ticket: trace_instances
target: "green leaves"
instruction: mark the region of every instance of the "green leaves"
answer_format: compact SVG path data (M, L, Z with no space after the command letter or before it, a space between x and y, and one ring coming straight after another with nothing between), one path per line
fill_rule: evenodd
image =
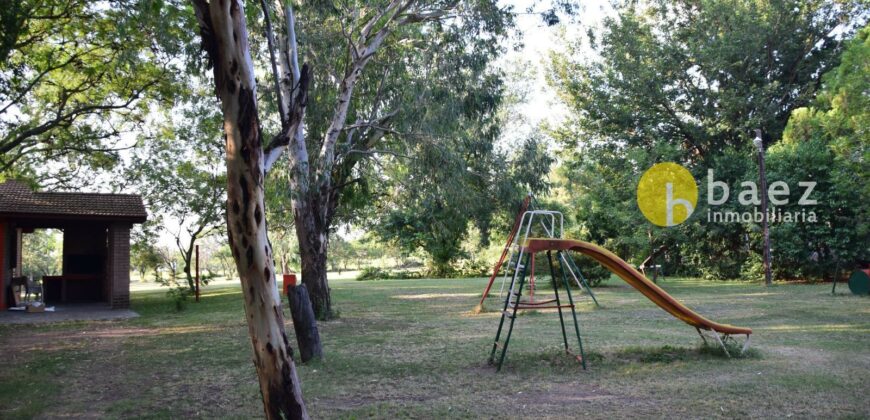
M22 275L30 276L32 280L39 280L42 276L51 275L57 275L61 274L63 237L61 231L54 229L39 229L23 235L22 256Z
M570 57L556 57L553 61L552 81L579 115L582 129L634 146L649 148L655 143L666 142L680 146L694 161L703 160L727 146L744 147L748 130L760 127L773 138L779 138L792 109L808 103L813 97L819 76L833 66L842 47L831 35L831 31L843 22L855 19L864 7L855 3L840 4L796 1L767 3L706 1L693 5L660 1L648 6L626 6L619 9L617 17L606 20L601 40L596 44L600 59L581 60ZM577 54L582 39L571 46Z
M866 179L867 137L858 126L865 126L867 78L865 28L845 53L842 39L852 36L854 24L866 20L867 5L860 2L787 1L783 2L707 1L689 3L657 1L644 4L628 2L618 6L616 16L605 21L603 33L591 33L569 45L569 53L552 56L549 79L575 116L553 134L570 155L561 168L566 192L556 197L575 210L579 236L616 248L616 252L639 261L656 245L669 244L672 265L688 274L717 278L733 278L752 273L756 264L754 254L761 251L760 230L756 223L707 223L703 192L693 219L677 228L659 230L642 219L635 205L635 190L640 173L656 162L673 161L687 165L701 182L710 168L735 191L743 180L758 180L757 165L748 130L761 127L770 141L769 182L783 180L796 188L800 180L819 180L819 194L826 202L815 209L828 214L817 224L773 224L774 265L780 277L829 275L834 253L855 262L867 252L857 243L866 242L866 205L843 193L857 175ZM719 210L747 211L735 203L725 203ZM819 92L823 74L837 67L842 52L842 65L824 77L825 88ZM855 226L855 234L841 231L847 225ZM590 45L597 55L581 54Z
M863 198L870 192L867 160L870 155L870 140L865 131L870 119L870 107L865 93L870 87L870 78L867 71L870 60L870 30L865 26L849 44L841 58L841 65L824 76L823 88L811 107L797 109L792 114L783 136L783 142L770 148L770 170L772 175L793 185L801 181L817 181L814 197L818 203L810 209L818 214L819 223L799 226L774 226L771 236L781 244L780 251L774 254L783 275L792 277L801 275L818 276L831 271L840 263L844 269L870 257L866 244L870 241L869 205ZM793 202L785 210L801 210Z
M118 151L130 145L122 140L122 133L134 131L142 125L149 108L174 95L174 58L166 52L177 52L177 45L186 41L177 29L180 14L175 11L171 19L161 19L168 9L151 7L151 1L132 4L125 1L93 2L76 0L56 1L32 1L24 0L3 11L4 31L0 53L4 58L0 63L0 171L24 174L47 183L74 184L80 169L106 170L118 162ZM47 161L57 161L58 165L42 165Z

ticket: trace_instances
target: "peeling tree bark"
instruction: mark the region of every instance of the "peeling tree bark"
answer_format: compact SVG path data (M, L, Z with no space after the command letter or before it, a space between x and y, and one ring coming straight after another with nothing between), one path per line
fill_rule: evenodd
M274 278L275 273L271 247L267 235L264 202L265 157L256 101L256 86L250 54L242 0L192 0L200 28L203 45L213 65L216 92L221 102L226 140L227 179L227 228L229 241L240 277L243 290L245 312L266 418L308 418L289 342L285 331L279 294ZM293 133L301 120L305 94L303 91L291 109L288 124L282 134ZM271 146L286 139L274 139ZM307 89L307 85L301 85L302 91Z
M318 319L326 320L334 317L326 270L329 231L338 202L337 191L333 174L336 164L340 163L335 154L335 146L346 123L348 110L355 87L367 64L379 49L386 38L398 27L406 24L439 18L441 13L424 16L413 14L405 14L415 2L414 0L392 0L387 6L373 16L361 27L359 37L350 47L352 61L339 84L338 98L316 162L313 175L308 166L308 156L301 130L293 141L300 147L291 149L290 153L295 181L301 185L291 185L294 192L292 196L302 268L302 281L308 289L314 311ZM294 39L288 39L285 48L291 63L295 58L296 44ZM292 9L285 6L285 15L290 28L294 23ZM309 185L309 177L313 177L313 183ZM374 31L379 23L381 28Z
M334 315L331 304L331 297L327 280L326 271L329 225L317 222L318 212L314 211L317 207L307 203L299 203L295 208L297 238L299 243L302 282L309 290L313 310L317 319L322 320L332 319Z

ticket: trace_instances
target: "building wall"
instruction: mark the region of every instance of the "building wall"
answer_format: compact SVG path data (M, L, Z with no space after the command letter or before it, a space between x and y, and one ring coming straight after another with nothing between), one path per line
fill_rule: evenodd
M7 306L7 289L11 276L11 268L9 262L11 259L9 248L10 239L7 234L7 229L8 223L4 221L0 221L0 310L5 310Z
M0 310L4 310L9 307L9 302L11 294L9 288L13 274L13 270L21 268L22 253L21 244L22 230L14 220L0 220L0 287ZM16 275L22 275L19 271Z
M11 299L11 293L9 289L13 275L13 269L20 268L21 256L21 250L19 240L21 236L20 229L15 221L9 220L2 220L0 223L0 285L2 285L2 290L0 290L0 309L4 310L10 306L8 301Z
M109 226L108 235L107 270L108 296L110 305L114 308L129 308L130 290L130 224L117 223Z
M105 260L107 253L107 229L105 225L95 225L83 224L76 226L68 226L64 228L63 255L63 265L62 270L63 274L104 274Z
M15 261L14 268L16 268L16 275L19 276L23 275L22 271L23 267L22 265L23 253L23 243L22 245L23 234L22 229L19 227L15 229L14 237L15 235Z

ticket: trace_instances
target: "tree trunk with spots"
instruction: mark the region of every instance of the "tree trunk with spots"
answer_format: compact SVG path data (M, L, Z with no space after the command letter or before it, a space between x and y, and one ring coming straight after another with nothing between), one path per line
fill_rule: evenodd
M267 235L264 202L264 149L257 108L254 71L249 50L245 16L241 0L192 0L200 28L203 46L212 64L217 94L220 99L224 118L224 131L226 138L227 186L227 228L230 245L243 287L245 313L254 356L253 361L258 375L266 418L308 418L288 338L285 332L284 321L278 289L275 282L272 252ZM297 125L302 117L303 99L292 114L293 118L282 133L295 131L292 121Z

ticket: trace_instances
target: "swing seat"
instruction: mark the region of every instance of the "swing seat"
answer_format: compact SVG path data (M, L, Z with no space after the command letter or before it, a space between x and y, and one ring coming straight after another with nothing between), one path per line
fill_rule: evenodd
M537 301L521 301L517 306L517 310L525 310L548 309L567 309L572 307L572 305L566 304L553 304L559 302L554 298L549 300Z

